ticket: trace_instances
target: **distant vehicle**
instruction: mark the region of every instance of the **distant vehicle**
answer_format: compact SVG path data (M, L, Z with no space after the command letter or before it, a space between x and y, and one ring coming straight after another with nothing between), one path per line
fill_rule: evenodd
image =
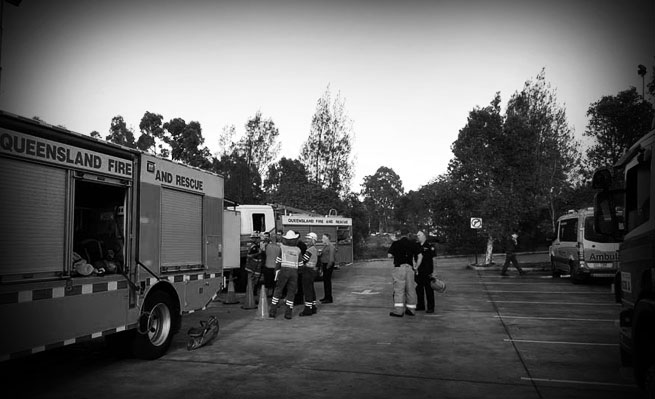
M620 247L620 265L615 282L617 299L623 305L619 316L620 336L620 355L623 366L633 365L636 383L648 391L651 398L655 397L655 163L653 155L655 148L655 130L652 130L633 145L615 166L615 170L624 169L624 187L618 190L610 190L612 178L611 173L608 169L599 170L594 174L592 186L601 190L595 197L595 223L598 231L611 237L621 235L622 220L616 209L618 204L624 204L625 228L624 240Z
M592 278L614 278L618 268L619 254L618 250L622 237L601 234L596 231L594 225L594 207L584 209L572 210L557 219L557 230L549 249L552 273L553 277L559 277L563 274L569 274L572 282L576 284Z

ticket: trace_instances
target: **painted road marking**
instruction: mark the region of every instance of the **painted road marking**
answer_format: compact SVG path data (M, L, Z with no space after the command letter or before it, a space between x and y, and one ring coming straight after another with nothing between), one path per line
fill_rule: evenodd
M613 295L609 292L578 292L556 291L530 291L508 290L487 290L487 292L494 293L518 293L541 294L592 294Z
M547 382L556 383L573 384L592 385L611 386L622 387L635 388L635 386L633 385L614 383L601 382L587 381L565 380L551 379L531 378L527 377L521 377L521 380L527 381L538 382Z
M485 301L491 303L504 303L527 304L536 304L559 305L568 305L591 306L605 306L620 307L620 304L604 303L586 303L564 302L551 302L529 301L513 301L509 300L505 301L499 300L494 301L490 300Z
M594 319L572 318L546 317L522 316L505 316L495 315L494 318L511 319L523 319L546 320L550 320L573 321L583 321L604 322L615 322L619 320L615 319Z
M576 342L554 341L548 341L530 340L508 339L504 339L505 342L533 343L542 344L550 344L569 345L573 345L596 346L615 346L613 347L619 346L618 344L606 343L592 343Z
M374 292L371 290L370 289L366 289L361 292L352 292L353 294L368 295L372 295L379 294L379 292Z

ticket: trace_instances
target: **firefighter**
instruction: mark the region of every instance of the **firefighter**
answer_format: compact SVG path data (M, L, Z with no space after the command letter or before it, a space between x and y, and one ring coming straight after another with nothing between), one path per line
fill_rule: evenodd
M259 283L261 275L262 261L264 254L260 245L260 236L259 232L253 232L250 237L251 241L247 252L245 269L246 269L248 278L252 281L253 295L257 292L257 286Z
M277 313L277 309L282 298L282 293L286 287L286 293L285 302L286 308L284 316L287 319L291 319L293 314L294 298L297 290L298 278L298 268L301 262L301 250L297 245L299 235L292 230L288 230L282 238L282 242L280 246L281 253L276 263L276 284L269 313L270 318L275 318Z
M300 313L300 316L310 316L317 312L317 306L316 295L314 287L314 282L317 270L316 268L317 264L318 252L315 245L318 237L317 237L316 233L310 232L305 237L307 248L303 257L302 278L302 282L304 297L304 307L303 312Z

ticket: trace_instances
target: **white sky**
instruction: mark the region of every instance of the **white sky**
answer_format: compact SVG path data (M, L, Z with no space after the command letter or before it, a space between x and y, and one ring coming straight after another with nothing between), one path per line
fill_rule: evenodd
M236 125L238 134L243 134L245 122L259 110L280 128L281 156L297 158L307 137L317 101L329 84L334 97L340 91L354 127L355 176L350 189L359 191L364 177L387 165L401 177L405 191L415 190L446 171L452 155L450 149L472 108L487 105L500 90L503 104L544 66L547 80L557 91L558 101L566 106L569 122L580 139L587 123L586 112L592 102L635 85L641 94L642 80L637 74L637 64L648 65L647 83L651 78L655 52L655 2L651 0L603 1L484 0L474 1L191 1L147 0L141 1L23 0L18 8L5 3L1 60L0 108L27 117L39 116L46 122L86 134L96 130L106 137L112 117L121 114L138 137L138 124L145 111L162 114L166 121L176 117L201 123L207 146L214 152L218 150L218 136L224 125Z

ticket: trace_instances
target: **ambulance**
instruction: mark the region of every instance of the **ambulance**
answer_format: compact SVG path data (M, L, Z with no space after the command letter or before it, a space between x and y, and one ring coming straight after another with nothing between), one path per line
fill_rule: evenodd
M570 281L576 284L595 278L612 279L617 272L619 263L619 245L622 240L622 236L610 236L596 232L594 221L594 207L575 210L571 210L557 220L555 236L549 249L550 255L552 277L559 277L563 274L570 275Z

